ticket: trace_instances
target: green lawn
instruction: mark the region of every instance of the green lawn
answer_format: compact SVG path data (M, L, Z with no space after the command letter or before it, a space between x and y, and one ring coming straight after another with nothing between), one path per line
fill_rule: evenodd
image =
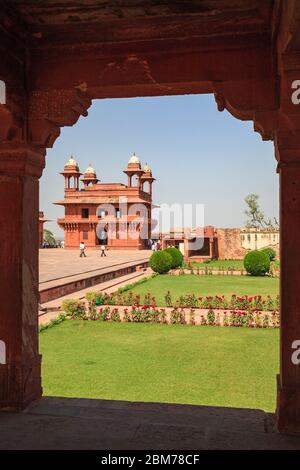
M194 293L198 296L217 295L223 295L228 298L232 293L240 296L245 295L253 296L254 295L270 295L274 297L278 294L279 288L279 278L262 277L219 275L184 275L180 276L160 275L149 279L145 283L138 284L131 289L134 294L141 294L142 299L147 292L152 293L155 297L158 305L165 306L164 294L170 289L173 302L181 295Z
M237 407L259 408L274 412L275 402L275 377L278 370L278 330L255 330L243 328L197 327L186 325L169 325L72 321L67 321L44 331L40 334L40 349L43 356L43 386L45 395L110 399L120 400L168 402Z
M236 260L212 260L208 262L201 263L199 262L191 261L191 265L194 267L204 268L206 267L209 269L214 269L218 270L219 268L227 270L225 269L233 268L237 270L239 270L244 269L243 264L243 260L238 260L234 259Z

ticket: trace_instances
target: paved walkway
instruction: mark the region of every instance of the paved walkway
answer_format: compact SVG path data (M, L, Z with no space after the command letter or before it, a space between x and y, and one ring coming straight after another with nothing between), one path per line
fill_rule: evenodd
M39 249L39 278L40 288L43 288L44 283L76 275L81 275L86 276L102 268L108 268L137 260L148 259L151 254L151 250L138 250L134 251L114 250L109 250L106 257L100 257L100 251L96 249L86 249L87 258L79 258L79 250L63 249L57 249Z
M21 449L92 449L96 450L109 449L200 450L213 450L218 449L261 450L300 449L300 437L279 435L274 428L274 416L260 410L154 403L137 403L133 402L71 398L44 397L38 402L30 406L25 412L19 413L0 412L0 449L14 450Z

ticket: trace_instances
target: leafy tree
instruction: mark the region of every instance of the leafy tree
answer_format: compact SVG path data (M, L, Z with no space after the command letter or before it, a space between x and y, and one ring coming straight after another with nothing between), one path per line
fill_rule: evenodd
M245 197L245 201L248 207L248 209L244 211L248 218L246 223L246 227L251 228L266 228L274 230L279 228L279 224L276 218L274 216L274 223L271 218L266 219L264 213L260 208L258 200L259 196L256 194L250 194Z
M244 211L248 218L246 225L249 228L259 228L264 227L264 224L265 218L264 214L260 209L258 201L259 197L257 194L250 194L245 197L245 201L248 207L248 209Z
M50 230L46 229L44 229L43 232L43 241L51 246L56 246L56 242L55 238L53 234Z

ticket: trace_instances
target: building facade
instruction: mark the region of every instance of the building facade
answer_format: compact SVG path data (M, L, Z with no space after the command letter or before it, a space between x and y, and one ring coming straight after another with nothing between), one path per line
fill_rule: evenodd
M249 250L257 250L269 247L273 248L276 253L276 257L279 258L279 230L273 229L237 228L216 228L212 226L207 226L199 230L193 229L189 231L182 229L172 230L170 233L162 235L162 247L173 246L177 246L183 254L186 260L203 261L213 259L242 259Z
M148 241L151 236L152 218L152 187L154 180L151 168L146 164L142 167L138 157L133 153L124 171L128 179L127 185L120 183L100 183L94 169L91 164L82 175L76 161L71 157L65 165L62 174L64 178L64 199L55 203L65 208L65 215L56 222L64 231L65 248L71 248L78 247L81 240L88 247L96 247L103 244L112 249L143 249L148 248Z

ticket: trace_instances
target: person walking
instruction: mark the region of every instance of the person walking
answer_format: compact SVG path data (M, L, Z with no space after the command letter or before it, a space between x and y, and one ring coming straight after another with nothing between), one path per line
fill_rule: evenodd
M85 250L85 243L81 241L79 246L80 250L80 257L86 257Z
M105 252L106 250L106 246L105 245L101 245L101 257L104 257L102 256L106 257L107 256Z

